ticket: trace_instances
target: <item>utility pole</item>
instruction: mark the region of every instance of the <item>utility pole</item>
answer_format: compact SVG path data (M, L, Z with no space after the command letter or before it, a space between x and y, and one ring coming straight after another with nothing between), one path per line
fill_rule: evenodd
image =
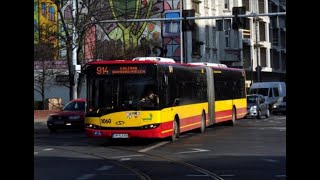
M76 0L72 0L72 35L72 70L73 77L72 90L72 99L77 99L77 82L78 78L77 67L77 55L76 36L76 29L75 25L76 21L76 9L77 3L76 5Z
M256 54L256 68L257 78L257 82L260 82L260 73L259 58L258 40L258 15L257 17L258 11L258 1L255 1L255 11L254 15L255 14L254 18L255 24L255 36L256 34L255 38Z
M260 82L260 71L259 60L259 56L258 41L258 20L257 16L253 19L255 19L255 31L256 37L255 37L256 53L256 68L257 78L257 82Z
M184 5L183 0L179 1L181 2L180 5L180 13L179 11L180 15L180 62L183 63L184 55L184 43L183 36L184 38L183 33L185 33L181 30L183 29L182 24L183 26L182 19L182 14L184 7Z

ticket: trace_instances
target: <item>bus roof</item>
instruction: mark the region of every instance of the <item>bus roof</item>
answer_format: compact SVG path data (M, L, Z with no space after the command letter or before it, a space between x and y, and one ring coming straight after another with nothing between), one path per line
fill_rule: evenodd
M228 67L224 64L215 63L201 62L196 62L192 63L187 63L190 64L197 65L201 65L213 67Z
M170 62L175 63L175 60L171 58L156 57L137 57L132 59L135 61L142 61L149 60L161 62Z

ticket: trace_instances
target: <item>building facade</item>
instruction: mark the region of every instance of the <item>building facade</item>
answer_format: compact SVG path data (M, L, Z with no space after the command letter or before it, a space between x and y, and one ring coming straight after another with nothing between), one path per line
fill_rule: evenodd
M252 82L261 81L285 81L286 67L286 16L261 16L259 17L247 17L245 23L245 29L232 29L232 18L197 19L193 21L188 21L189 29L180 21L152 21L130 22L114 22L96 23L86 31L83 48L81 49L84 60L89 61L97 59L111 59L114 53L125 53L131 50L135 56L160 56L172 58L176 61L185 63L198 62L223 63L230 67L245 68L248 88ZM201 17L218 17L232 15L233 7L245 6L246 14L261 13L286 12L286 6L285 1L281 0L167 0L133 0L121 1L112 0L103 2L100 6L105 9L105 13L101 13L101 17L96 16L91 20L112 20L135 19L170 18L180 17L187 10L190 16ZM64 31L58 26L60 18L56 12L53 17L51 12L53 7L49 1L35 0L35 25L52 24L55 30ZM72 7L70 2L62 10L65 22L72 23ZM66 50L60 47L58 59L62 60L66 58ZM47 92L47 98L58 96ZM59 44L63 47L63 42L56 40L54 44ZM41 34L35 27L35 32L40 38ZM68 90L64 89L62 94L68 94ZM35 39L35 43L40 41Z

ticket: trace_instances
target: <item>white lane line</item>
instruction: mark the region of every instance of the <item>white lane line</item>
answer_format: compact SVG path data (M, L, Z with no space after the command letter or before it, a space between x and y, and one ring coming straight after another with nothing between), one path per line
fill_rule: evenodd
M270 159L261 159L267 162L278 162L278 160Z
M193 174L189 174L185 176L187 176L198 177L196 176L200 177L199 176L203 177L204 176L209 176L207 175L201 175Z
M165 144L169 143L169 141L165 141L160 143L159 143L152 146L138 151L139 152L146 152L153 149L161 146Z
M85 180L91 178L95 176L95 174L85 174L77 178L77 180Z
M282 117L280 118L276 118L279 119L286 119L286 117Z
M193 148L194 151L187 151L175 153L176 154L182 154L191 153L204 152L209 151L211 150L199 149Z
M34 156L36 154L38 154L38 152L34 152Z
M236 175L230 174L223 174L218 176L225 177L232 177Z
M134 157L145 156L143 155L128 155L124 156L119 156L111 157L115 159L118 158L123 158Z
M43 151L49 151L54 149L52 148L45 148L47 149L43 149Z
M131 160L131 158L122 158L118 161L127 161Z
M283 175L275 175L275 177L287 177L285 174Z
M95 170L102 171L107 170L112 168L114 166L103 166L97 169Z

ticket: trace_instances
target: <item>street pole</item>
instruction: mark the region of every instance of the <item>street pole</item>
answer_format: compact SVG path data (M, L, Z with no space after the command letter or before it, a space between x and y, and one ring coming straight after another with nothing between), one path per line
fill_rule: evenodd
M76 37L76 29L75 25L76 19L76 0L72 0L72 16L73 20L72 25L72 69L71 67L73 75L72 94L72 99L77 99L77 86L78 74L76 69L77 63L77 54Z
M256 64L257 62L256 66L257 80L257 82L260 82L260 70L259 61L259 57L258 42L258 19L256 15L255 18L255 29L256 39L255 37L256 41L255 40L256 48Z
M183 0L179 1L181 2L180 5L180 62L183 63L184 53L184 47L183 49L184 45L183 35L184 31L183 33L182 20L183 4Z

